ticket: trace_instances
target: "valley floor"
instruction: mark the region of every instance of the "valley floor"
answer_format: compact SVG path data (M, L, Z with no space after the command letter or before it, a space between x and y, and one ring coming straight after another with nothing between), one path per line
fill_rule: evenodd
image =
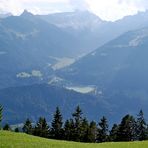
M32 136L26 134L3 131L0 131L0 148L85 148L83 147L88 148L146 148L148 147L148 143L147 141L141 142L136 142L118 143L109 143L95 144L79 143L73 142L69 142L53 140L46 139Z

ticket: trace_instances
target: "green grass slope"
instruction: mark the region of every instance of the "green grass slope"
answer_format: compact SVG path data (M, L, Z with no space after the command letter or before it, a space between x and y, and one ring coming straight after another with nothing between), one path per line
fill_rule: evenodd
M58 141L54 140L50 140L42 138L32 136L20 133L16 133L4 131L0 131L0 148L148 148L148 142L138 142L120 143L110 143L94 144L80 143L72 142Z

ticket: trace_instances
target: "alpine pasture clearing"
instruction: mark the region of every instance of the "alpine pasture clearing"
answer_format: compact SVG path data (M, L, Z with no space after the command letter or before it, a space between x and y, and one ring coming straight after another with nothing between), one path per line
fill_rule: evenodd
M33 136L22 133L17 133L5 131L0 131L0 148L148 148L148 143L147 141L141 142L130 142L108 143L91 143L93 144L83 143L72 142L53 140L47 139Z

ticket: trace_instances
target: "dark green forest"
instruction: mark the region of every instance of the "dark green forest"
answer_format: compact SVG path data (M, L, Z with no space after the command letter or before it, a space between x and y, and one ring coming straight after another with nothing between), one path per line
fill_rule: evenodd
M145 120L144 114L142 110L140 110L137 116L138 117L131 116L133 115L128 114L124 116L119 124L113 124L112 128L109 127L108 121L106 117L104 116L100 118L98 122L94 121L88 121L88 120L84 115L80 107L81 106L77 106L72 114L71 118L70 119L64 120L59 107L57 107L53 115L53 119L52 119L51 123L47 123L47 121L44 117L40 117L36 123L34 124L28 117L24 123L22 128L18 128L18 127L13 130L16 132L23 132L27 134L33 135L46 138L53 139L71 141L81 142L94 143L110 142L129 141L139 141L148 140L148 126ZM0 125L1 125L3 117L3 107L4 106L0 105ZM5 124L1 129L5 130L9 130L12 131L11 127L9 124Z

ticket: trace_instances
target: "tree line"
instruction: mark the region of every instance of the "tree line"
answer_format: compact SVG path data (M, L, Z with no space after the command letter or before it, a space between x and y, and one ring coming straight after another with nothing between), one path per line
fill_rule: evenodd
M128 114L123 117L120 124L114 124L110 131L107 119L104 115L101 119L100 119L98 123L94 121L88 121L88 119L87 118L83 116L83 113L80 107L81 106L77 106L74 112L72 113L72 117L64 122L63 119L60 109L57 107L50 125L49 125L44 117L40 117L35 125L31 123L33 122L29 119L26 120L22 129L22 132L29 134L46 138L61 140L73 141L80 142L88 142L93 143L108 142L129 141L137 141L148 140L148 126L145 120L143 111L141 109L140 111L136 118L133 116ZM5 130L10 130L10 126L7 124L2 128ZM0 108L0 123L2 120L2 105ZM19 133L19 131L18 127L14 130Z

